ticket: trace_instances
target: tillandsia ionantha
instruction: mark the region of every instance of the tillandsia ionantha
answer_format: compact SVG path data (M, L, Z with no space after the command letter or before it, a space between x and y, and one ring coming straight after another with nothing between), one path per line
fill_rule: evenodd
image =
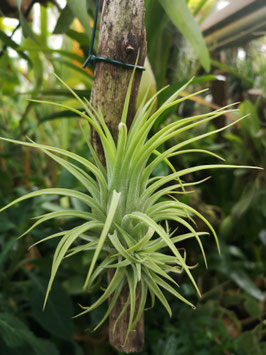
M18 198L1 209L2 211L17 203L36 196L49 195L60 195L74 198L86 203L88 211L69 209L64 209L39 216L37 220L21 237L27 234L34 228L44 222L54 218L80 218L80 224L72 229L61 231L37 241L34 245L52 239L60 239L54 254L50 277L44 302L45 307L52 285L59 267L64 259L79 253L94 252L84 285L84 291L88 291L109 268L114 269L114 276L100 297L91 305L82 309L80 316L95 309L112 296L106 313L96 329L106 320L117 301L123 288L127 285L130 294L117 321L129 306L129 320L127 334L135 327L145 309L147 298L149 294L153 305L157 297L171 317L171 308L162 291L167 291L193 308L193 304L182 296L177 290L178 285L173 275L185 272L200 296L200 292L191 272L192 267L186 264L186 252L178 248L178 243L190 238L196 238L207 267L207 263L201 239L210 233L196 231L193 224L193 216L202 219L215 238L218 250L220 252L217 236L212 226L200 213L190 206L178 200L175 196L186 192L186 188L205 181L186 182L181 179L186 175L206 169L229 168L257 168L253 167L213 164L192 167L176 171L170 160L174 156L191 153L205 153L222 160L218 155L206 150L185 148L190 144L230 127L242 118L222 128L182 141L161 153L157 150L164 142L188 130L235 110L230 105L212 112L177 120L159 129L157 133L150 135L153 125L163 112L184 100L201 92L194 93L184 98L177 98L188 83L178 90L155 111L154 107L158 93L147 102L143 101L136 113L128 131L126 122L133 79L132 75L126 96L122 116L119 124L117 142L115 142L104 120L102 113L94 108L86 99L82 99L58 77L59 81L68 88L84 108L84 112L54 102L31 100L69 109L84 119L99 135L103 149L106 165L103 165L89 139L88 146L92 159L88 160L72 152L51 146L29 142L24 142L1 138L6 141L39 149L71 173L82 184L84 192L62 188L48 188L31 192ZM170 167L171 173L167 176L152 176L154 168L163 161ZM168 222L172 220L187 230L183 235L170 230ZM106 251L104 259L98 259L101 251Z

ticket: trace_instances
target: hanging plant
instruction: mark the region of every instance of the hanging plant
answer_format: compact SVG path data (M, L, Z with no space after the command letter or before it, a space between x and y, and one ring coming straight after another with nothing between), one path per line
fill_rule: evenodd
M88 206L88 211L66 209L42 215L21 237L42 223L51 219L69 217L80 218L81 224L71 229L59 232L40 240L36 244L52 239L60 239L54 254L51 270L51 274L44 302L45 307L53 282L59 267L64 259L79 253L94 252L84 285L85 292L95 285L102 274L106 275L108 269L114 269L114 276L101 296L91 305L84 308L80 315L90 312L112 297L106 313L96 329L102 324L109 315L120 295L123 288L127 285L129 290L129 296L117 321L126 309L130 307L130 313L127 334L133 329L144 311L148 295L150 295L153 306L157 297L171 317L171 308L164 295L165 290L194 309L195 307L177 291L178 285L173 276L182 272L186 273L200 297L200 292L191 272L192 267L186 264L186 252L182 252L178 247L178 243L190 238L196 238L207 267L207 263L201 238L209 233L196 231L192 223L194 215L204 221L209 230L213 235L220 253L217 236L213 228L205 218L193 208L177 199L174 195L186 193L186 188L200 183L205 180L187 183L182 181L183 176L207 169L228 168L259 168L253 167L225 165L220 164L196 166L176 171L169 159L173 156L190 153L205 153L223 160L221 157L209 151L198 149L185 149L189 144L221 131L240 121L242 118L222 128L182 141L160 154L157 149L171 138L197 126L208 122L234 110L228 106L206 114L180 119L162 128L156 133L150 136L153 125L163 112L182 101L199 93L195 93L181 99L177 97L189 83L177 91L157 110L153 110L158 93L146 103L140 105L129 130L127 130L126 121L133 78L132 74L125 101L121 121L118 128L118 139L116 144L101 113L95 110L86 99L82 100L62 80L58 78L72 93L84 108L85 113L59 103L45 101L31 100L65 108L82 117L98 133L103 148L106 166L102 164L90 142L88 146L93 162L71 152L56 147L29 142L22 142L4 138L2 140L39 149L71 173L86 189L86 193L64 188L49 188L28 193L5 206L0 211L7 209L15 204L36 196L51 195L59 195L76 198ZM172 171L170 175L152 177L153 170L164 160ZM168 223L171 219L186 228L188 233L182 234L170 230ZM99 262L99 253L105 251L105 258Z

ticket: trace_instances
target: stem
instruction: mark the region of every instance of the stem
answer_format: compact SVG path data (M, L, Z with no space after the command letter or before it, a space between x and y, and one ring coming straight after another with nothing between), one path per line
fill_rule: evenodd
M144 21L145 8L144 7L144 0L104 0L103 4L97 56L105 57L134 65L139 51L139 58L138 65L143 65L146 55L146 35ZM118 132L118 128L123 110L124 102L132 70L119 66L104 62L97 62L94 74L94 82L91 94L91 103L96 110L100 109L107 125L116 141ZM144 318L142 317L134 329L130 333L126 344L124 344L129 318L129 310L128 308L117 324L116 331L113 333L113 326L124 305L128 298L129 292L127 287L125 287L109 317L109 339L111 344L117 349L126 353L133 352L141 352L144 342ZM129 127L135 114L137 94L140 82L142 72L138 70L136 72L133 84L126 125ZM102 162L104 163L104 157L100 142L96 132L92 130L92 143ZM113 270L108 271L108 279L110 283L113 276Z

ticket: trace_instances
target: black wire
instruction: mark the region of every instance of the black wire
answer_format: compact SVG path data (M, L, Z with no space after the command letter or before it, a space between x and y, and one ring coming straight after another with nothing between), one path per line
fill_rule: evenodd
M99 57L92 54L93 52L94 43L98 17L99 7L99 1L101 0L96 0L96 5L94 17L94 23L92 31L92 36L88 56L83 65L84 69L89 63L93 65L100 61L103 61L111 64L118 65L128 68L134 69L136 66L136 69L144 71L146 70L145 67L131 64L108 58L104 57Z

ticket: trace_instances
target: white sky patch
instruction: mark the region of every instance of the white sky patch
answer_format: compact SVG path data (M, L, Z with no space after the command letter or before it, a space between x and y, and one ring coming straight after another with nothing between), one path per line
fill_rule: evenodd
M209 103L211 103L213 98L211 94L207 94L209 95L206 95L205 100Z
M34 32L40 35L40 4L36 3L33 7L32 10L33 16L32 28L33 32Z
M222 0L220 1L219 1L217 5L217 9L220 10L224 8L229 5L230 1L228 0Z
M18 24L19 23L18 19L8 18L3 18L3 24L8 27L12 28L12 30L8 29L11 33L14 27L15 28Z
M266 44L262 44L261 49L263 54L266 54Z
M245 60L246 56L246 53L244 49L240 48L239 47L237 57L241 60Z
M48 26L48 31L50 34L48 37L48 46L53 49L60 49L62 46L63 40L63 36L61 35L51 35L56 25L58 18L59 14L56 10L55 8L49 8L48 6L47 10ZM40 15L41 17L40 8L40 4L35 4L33 8L33 31L38 34L40 34L40 24L41 20ZM60 0L62 1L58 1L59 5L63 8L65 6L66 2L65 0Z
M218 74L220 75L216 75L216 79L220 81L226 81L226 77L224 75Z
M66 0L57 0L57 3L62 7L60 8L64 8L66 4Z
M3 23L5 27L5 33L9 36L11 36L12 33L15 28L18 24L19 23L18 19L8 18L3 18ZM20 43L22 34L21 31L21 29L18 29L15 33L12 38L16 43ZM18 56L17 52L11 48L9 46L7 50L11 58L17 58Z

